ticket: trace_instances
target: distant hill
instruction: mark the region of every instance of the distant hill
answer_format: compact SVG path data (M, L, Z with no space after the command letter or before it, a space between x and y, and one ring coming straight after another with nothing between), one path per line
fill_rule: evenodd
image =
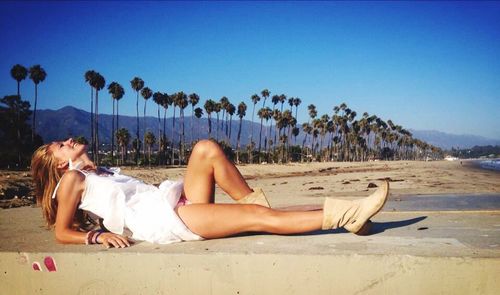
M45 141L48 142L63 139L69 137L84 136L90 140L90 113L70 106L66 106L58 110L39 110L37 113L37 130ZM104 114L99 114L99 135L100 143L105 144L111 144L112 115ZM201 139L208 138L208 121L207 117L198 119L194 116L193 123L193 139ZM136 117L119 115L119 127L128 129L132 138L135 138L136 128ZM246 145L250 140L252 122L247 120L243 120L241 139L241 146ZM152 132L158 139L158 131L159 129L157 117L146 117L146 122L147 130ZM236 146L236 140L239 124L239 118L234 114L231 125L231 143ZM180 122L179 113L177 110L175 121L174 137L176 142L179 141L179 137L182 132ZM185 137L188 142L191 138L191 116L185 116ZM167 116L166 123L166 134L169 141L172 138L173 118ZM216 126L217 119L214 114L211 119L212 123L212 135L215 139L217 133ZM254 141L258 141L258 136L260 128L260 124L255 121L253 125L254 131ZM219 139L223 138L225 133L222 129L222 120L219 120ZM141 115L139 119L140 125L140 137L143 138L143 118ZM161 129L163 129L163 111L161 114Z
M427 142L430 144L446 149L457 148L471 148L474 146L500 145L500 140L491 139L480 136L470 135L461 135L451 134L443 132L432 130L410 130L414 137Z
M37 113L37 127L38 131L43 138L45 142L82 135L89 139L90 137L90 113L70 106L67 106L58 110L39 110ZM458 135L430 130L410 130L414 137L445 149L458 148L469 148L475 146L500 145L500 141L479 136L469 135ZM254 140L258 145L260 126L260 122L257 116L252 126L252 122L244 119L242 124L241 145L244 146L249 143L251 134L251 127L253 127L253 134ZM99 134L100 142L104 144L109 144L111 140L112 115L102 114L99 117ZM205 117L200 119L194 118L193 123L193 138L208 138L208 119ZM134 139L136 128L136 116L120 116L119 121L120 127L128 129ZM235 147L239 123L238 117L234 114L231 126L231 142ZM158 137L158 119L155 117L146 117L147 128L151 131ZM185 116L185 135L188 142L191 138L191 116ZM178 141L181 131L180 119L177 111L176 124L174 134L175 141ZM168 117L166 121L166 133L169 140L172 138L172 118ZM216 116L213 114L212 123L212 136L216 137ZM140 136L143 137L143 118L140 116ZM301 143L303 138L302 131L297 138L297 143ZM224 131L219 128L219 139L223 139ZM262 147L264 144L264 132L263 130ZM163 129L163 119L161 122ZM221 119L218 124L222 124Z

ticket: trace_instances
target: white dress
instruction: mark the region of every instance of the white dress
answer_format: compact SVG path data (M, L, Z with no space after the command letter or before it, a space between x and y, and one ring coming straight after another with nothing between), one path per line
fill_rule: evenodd
M158 187L147 184L132 177L120 174L119 168L109 169L112 174L99 175L76 169L86 176L85 189L78 208L92 213L103 219L103 225L110 231L117 234L123 234L126 229L131 230L133 239L147 241L152 243L165 244L176 242L192 240L202 240L203 238L191 232L178 216L174 210L178 203L183 189L183 181L164 181ZM59 185L58 183L52 197L54 198Z

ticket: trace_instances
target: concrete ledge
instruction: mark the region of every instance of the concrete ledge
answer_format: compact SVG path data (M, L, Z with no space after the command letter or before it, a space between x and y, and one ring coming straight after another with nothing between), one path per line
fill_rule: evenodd
M205 255L181 254L119 253L1 253L2 294L495 294L498 290L499 259L490 258L418 257L406 255L325 255L227 254ZM58 271L54 272L40 271L34 272L27 261L42 261L46 255L51 255L57 262Z
M500 288L500 234L500 212L491 210L463 213L383 212L374 219L375 235L360 237L339 230L290 236L266 235L245 235L223 239L162 245L139 243L127 249L105 249L101 246L59 245L54 242L53 233L42 229L42 222L39 208L0 209L0 278L1 294L496 294ZM50 273L44 265L45 257L51 257L56 263L56 271ZM32 265L35 261L40 263L42 271L34 271Z

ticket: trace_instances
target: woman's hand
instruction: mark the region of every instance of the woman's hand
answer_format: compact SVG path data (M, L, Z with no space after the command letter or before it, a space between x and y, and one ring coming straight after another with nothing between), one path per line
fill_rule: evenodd
M105 232L101 234L97 237L97 242L103 244L106 248L110 248L112 246L116 248L122 248L129 247L130 243L126 237L116 234L109 232Z
M97 168L97 167L94 162L91 161L86 152L84 154L80 156L80 158L76 161L82 163L80 169L85 170L96 170Z

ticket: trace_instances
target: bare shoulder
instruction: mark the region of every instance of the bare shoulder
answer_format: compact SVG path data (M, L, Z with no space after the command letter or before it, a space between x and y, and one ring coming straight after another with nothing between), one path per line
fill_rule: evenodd
M68 171L62 176L59 188L57 192L57 197L59 201L61 198L65 198L68 196L76 196L80 197L84 189L85 185L85 176L81 173L77 171L73 170L72 171Z

